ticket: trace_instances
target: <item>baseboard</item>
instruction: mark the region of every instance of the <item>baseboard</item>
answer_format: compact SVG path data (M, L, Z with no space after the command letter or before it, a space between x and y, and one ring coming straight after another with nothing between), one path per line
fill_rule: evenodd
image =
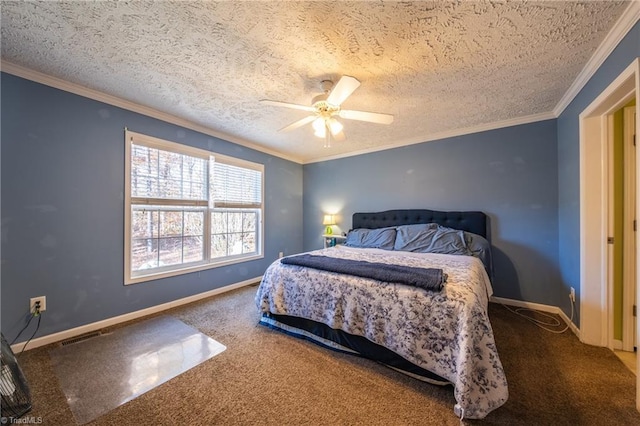
M38 347L54 343L121 323L136 319L183 305L250 285L260 281L262 277L257 277L229 285L180 299L110 318L81 326L36 338L29 343L26 350L34 349ZM24 341L11 346L12 350L16 353L20 351L26 342Z
M623 342L622 340L618 340L614 339L613 342L613 349L616 350L623 350Z
M580 332L576 325L571 320L558 306L554 306L522 301L511 299L492 296L490 301L494 303L498 303L506 305L531 309L540 311L559 315L577 337L580 338Z

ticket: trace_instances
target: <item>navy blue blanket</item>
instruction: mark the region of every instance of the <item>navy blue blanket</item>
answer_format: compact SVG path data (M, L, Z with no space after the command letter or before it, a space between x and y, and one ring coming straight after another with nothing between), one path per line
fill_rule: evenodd
M441 269L416 267L370 262L338 258L317 255L303 254L301 255L291 256L282 258L280 263L291 265L295 265L308 267L316 269L374 279L379 281L409 285L414 286L428 290L441 290L446 280L446 276Z

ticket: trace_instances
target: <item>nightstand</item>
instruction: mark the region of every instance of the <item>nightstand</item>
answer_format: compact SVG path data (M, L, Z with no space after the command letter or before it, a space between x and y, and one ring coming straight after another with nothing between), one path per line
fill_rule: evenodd
M346 240L346 236L341 235L337 234L324 234L323 236L324 244L324 248L335 247L333 246L345 244Z

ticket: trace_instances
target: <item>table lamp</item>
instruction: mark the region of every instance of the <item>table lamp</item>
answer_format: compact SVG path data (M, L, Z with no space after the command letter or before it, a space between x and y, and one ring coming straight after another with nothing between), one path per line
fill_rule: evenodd
M329 214L325 214L324 217L323 221L323 225L327 226L325 232L327 235L331 235L333 232L332 226L336 224L334 215Z

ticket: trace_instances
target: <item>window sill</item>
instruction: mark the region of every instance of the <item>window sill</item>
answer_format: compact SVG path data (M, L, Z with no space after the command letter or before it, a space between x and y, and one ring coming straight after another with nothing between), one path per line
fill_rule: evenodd
M134 277L125 276L124 281L124 285L129 285L166 278L216 268L265 258L263 254L255 255L248 257L243 257L212 263L200 264L173 270L146 274L144 275L138 275Z

